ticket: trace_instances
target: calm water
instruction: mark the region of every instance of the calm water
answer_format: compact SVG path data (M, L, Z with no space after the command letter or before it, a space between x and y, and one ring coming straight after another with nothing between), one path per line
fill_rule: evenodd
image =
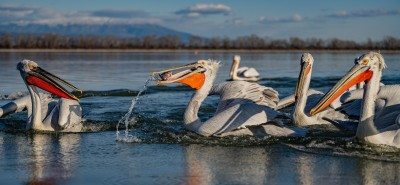
M86 120L84 124L86 133L74 134L52 134L27 132L20 129L26 120L26 113L20 113L0 119L0 184L32 184L36 183L53 184L278 184L399 184L400 153L397 149L372 147L361 144L349 136L334 136L322 134L318 137L311 137L297 139L240 137L218 138L205 138L185 130L182 125L182 115L193 91L183 86L157 86L151 85L134 109L136 121L131 127L131 133L138 137L137 143L116 142L115 126L128 110L133 97L142 86L151 72L193 62L199 59L219 59L223 65L218 74L217 82L224 82L228 77L228 72L234 53L194 53L190 52L174 53L88 52L0 52L0 105L6 104L8 95L17 92L26 92L27 90L16 68L16 63L23 59L30 59L38 62L41 67L63 78L86 91L81 100ZM294 90L299 70L300 53L240 53L243 65L256 67L262 76L260 84L270 86L278 90L281 97L291 94ZM363 52L352 53L314 53L315 64L311 87L324 91L334 84L353 64L353 59ZM388 67L384 72L383 83L388 84L398 83L400 79L400 54L383 54ZM216 109L218 97L210 97L204 103L200 111L200 117L206 119L211 116Z

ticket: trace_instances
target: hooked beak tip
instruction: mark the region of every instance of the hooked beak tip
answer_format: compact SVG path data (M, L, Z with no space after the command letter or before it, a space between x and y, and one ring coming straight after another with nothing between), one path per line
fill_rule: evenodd
M77 101L79 102L80 100L78 97L73 95L72 98Z

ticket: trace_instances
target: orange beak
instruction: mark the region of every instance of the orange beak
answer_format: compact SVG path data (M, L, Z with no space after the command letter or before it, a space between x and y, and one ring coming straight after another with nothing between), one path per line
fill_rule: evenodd
M204 74L206 70L201 63L194 63L183 66L173 68L157 72L153 72L153 76L157 79L157 83L158 85L163 84L175 83L179 83L187 85L194 89L198 90L204 85L205 79L205 74ZM185 70L176 73L176 74L172 75L172 71L179 69L183 69L181 68L190 68ZM161 77L166 73L170 73L170 76L166 77ZM160 75L161 79L156 76L154 75Z
M367 81L368 80L372 78L373 72L369 70L369 67L356 64L353 68L349 70L335 86L331 88L310 112L310 115L314 115L318 113L324 109L331 104L334 100L340 96L348 89L352 86L361 82Z
M182 79L178 81L177 82L188 85L189 86L194 89L198 90L204 85L205 79L205 74L203 73L199 74L199 72L188 77Z
M311 64L307 62L304 62L300 65L302 66L301 69L299 76L299 79L296 86L295 95L295 100L297 100L303 90L304 82L305 82L305 78L310 74L312 67L312 65Z

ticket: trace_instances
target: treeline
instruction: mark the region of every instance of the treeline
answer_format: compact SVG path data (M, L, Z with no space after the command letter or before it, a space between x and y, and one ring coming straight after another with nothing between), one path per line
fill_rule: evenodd
M0 48L17 49L241 49L280 50L300 50L305 49L328 50L355 50L359 49L378 50L400 50L400 39L393 37L386 37L378 41L369 39L363 42L358 42L334 38L325 40L316 38L304 39L293 37L289 39L278 39L264 38L254 35L238 37L234 39L226 37L200 38L202 37L192 36L186 41L182 41L179 37L170 35L164 36L146 36L142 38L120 38L112 36L80 36L74 37L52 34L38 35L26 34L22 34L15 36L8 34L0 35Z

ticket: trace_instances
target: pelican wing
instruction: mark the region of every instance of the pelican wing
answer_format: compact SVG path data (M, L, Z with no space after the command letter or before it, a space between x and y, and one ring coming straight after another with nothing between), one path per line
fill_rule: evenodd
M381 86L377 97L378 99L382 99L386 101L387 102L386 105L387 106L399 105L400 103L400 85L384 85L386 86Z
M80 103L75 100L71 100L63 98L59 100L59 114L58 125L64 128L64 129L73 127L77 125L82 125L80 124L82 117L82 109Z
M25 110L30 103L31 99L29 95L25 95L27 96L24 96L8 103L0 107L0 118L3 117L7 116L7 115L11 114Z
M400 124L400 114L399 114L396 119L396 122L399 126Z
M295 104L295 97L293 93L292 95L290 95L282 99L280 99L275 109L276 110L280 110L286 108Z
M350 118L358 120L360 116L360 114L362 103L362 99L356 99L356 100L342 104L337 110L346 114Z
M246 67L239 67L237 70L237 75L240 75L250 68Z
M232 82L227 82L218 84L213 86L211 90L210 94L218 94L220 97L220 102L217 109L216 114L227 108L236 104L241 104L247 102L251 102L259 105L266 106L271 108L275 108L279 99L279 95L276 91L269 87L262 86L258 84L244 81L234 81Z
M400 85L384 85L386 86L381 86L375 101L375 115L373 121L369 122L371 128L375 128L376 129L371 129L371 133L368 135L381 135L378 137L382 139L386 138L385 141L381 141L381 143L387 143L391 145L400 145L400 139L399 135L400 127L399 121L400 109ZM360 89L352 91L345 93L342 97L343 105L340 109L340 111L344 112L350 116L354 116L356 115L360 116L360 112L363 94L364 89Z
M379 144L383 144L397 147L398 149L400 146L400 126L399 122L400 108L400 85L386 85L379 87L378 93L373 97L365 97L368 98L373 98L373 100L364 100L370 103L368 104L363 103L363 106L369 106L374 105L374 114L367 112L363 112L363 116L366 116L360 121L362 121L359 125L357 131L357 137L361 139L370 143ZM368 111L372 107L364 107Z
M325 94L321 93L310 93L312 94L308 95L307 102L305 107L305 111L308 112L316 105L323 96ZM320 91L315 91L318 92ZM329 108L331 108L330 106Z
M0 117L3 117L7 115L27 110L28 112L28 117L30 117L32 110L31 95L27 95L20 98L14 100L0 107ZM48 113L47 111L49 106L52 107L55 105L50 102L52 102L52 98L49 94L39 93L42 107L42 117L46 117Z
M258 72L255 68L249 68L245 67L247 68L243 70L238 70L238 76L249 78L250 77L258 77L260 76Z
M381 86L378 94L376 103L375 112L375 126L379 129L383 129L394 126L398 130L400 125L396 123L398 122L398 116L400 113L400 85L384 85L386 86Z
M204 136L217 135L224 133L234 131L232 130L247 128L245 127L256 125L260 125L269 121L275 118L279 113L273 110L273 109L250 102L246 101L248 102L237 103L225 108L216 114L211 118L205 122L200 125L188 125L186 128L194 131Z
M385 112L388 111L393 112L392 107L397 107L398 104L400 104L400 85L387 85L383 86L381 85L376 101L375 106L375 119L377 119L377 116L381 116L388 113ZM341 96L340 100L343 104L338 110L345 113L350 116L356 117L360 116L361 107L364 89L359 89L351 91L345 93Z
M352 90L344 93L340 98L340 101L344 103L347 103L358 99L362 99L363 97L364 89L355 89L357 90Z
M293 94L281 99L280 99L275 109L276 110L278 110L286 108L295 104L295 95ZM323 93L319 91L313 89L309 89L307 92L307 95L310 100L307 100L307 104L314 105L316 104L319 99L318 98L322 97ZM307 108L306 110L308 110Z
M360 117L361 112L361 108L364 91L364 89L353 89L355 90L350 90L345 93L339 98L341 103L340 107L333 107L336 109L346 114L350 117L357 119ZM381 92L378 93L378 97L379 95L382 97L387 95L381 94L384 92L388 93L386 89L390 88L390 86L386 87L383 83L380 83L380 86ZM382 99L378 98L376 104L376 110L380 110L384 107L381 105L386 103L382 101L381 103Z
M295 127L293 128L282 126L271 124L267 124L257 125L248 127L243 129L237 129L230 132L227 132L216 135L217 136L221 137L230 136L241 136L245 135L261 137L271 136L282 137L302 137L306 136L307 132L307 129L303 128L297 128Z
M80 105L76 100L73 100L62 98L57 101L53 100L53 101L48 103L46 108L46 112L47 112L46 116L43 116L43 124L53 128L61 129L65 132L77 132L81 131L81 127L82 125L80 124L82 116L82 109Z

